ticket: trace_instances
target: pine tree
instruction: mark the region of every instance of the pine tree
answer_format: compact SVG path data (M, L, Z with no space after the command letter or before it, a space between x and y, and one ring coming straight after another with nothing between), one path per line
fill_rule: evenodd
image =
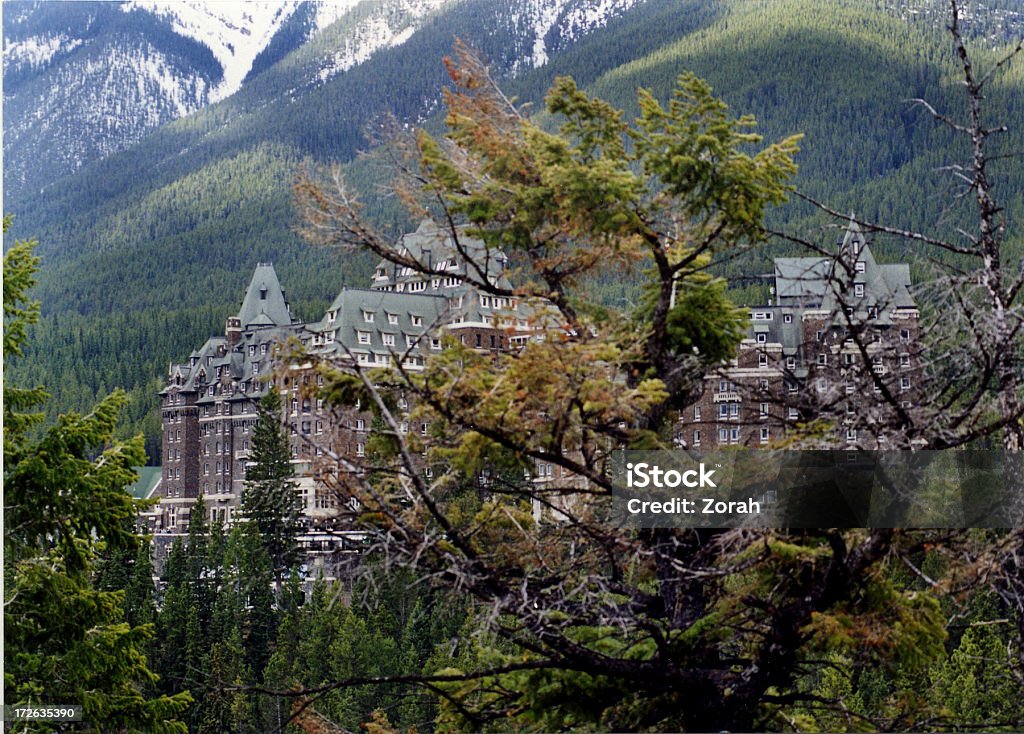
M78 703L90 729L184 732L179 718L190 702L188 694L150 697L142 692L156 677L148 667L142 648L153 633L152 625L132 626L124 622L124 591L99 589L95 582L100 554L106 549L113 554L136 551L140 542L131 525L137 509L126 487L136 479L133 467L145 462L141 437L119 443L113 439L125 397L121 392L105 398L87 415L65 414L38 439L28 431L39 419L27 411L41 406L46 396L41 388L26 390L4 385L4 582L5 704L16 705ZM20 355L27 338L27 327L38 315L38 305L28 300L25 292L33 285L38 259L32 254L33 243L16 243L3 259L4 343L5 360ZM33 722L34 731L56 728ZM11 730L25 730L17 723Z
M257 530L262 544L271 560L277 594L280 595L282 579L285 571L295 565L299 557L297 538L300 530L299 518L300 513L288 438L280 422L281 402L279 394L272 388L257 406L258 420L252 435L252 464L247 471L243 500L243 510L246 518Z

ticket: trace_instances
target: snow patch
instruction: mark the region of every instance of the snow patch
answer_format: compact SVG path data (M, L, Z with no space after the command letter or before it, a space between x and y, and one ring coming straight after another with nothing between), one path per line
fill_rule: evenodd
M53 36L36 36L18 41L7 41L4 45L3 56L6 65L26 65L31 68L35 68L45 65L60 51L70 51L84 43L81 39L72 39L65 35L60 34Z
M126 12L136 8L149 11L169 23L176 33L205 44L212 52L224 71L223 79L210 94L210 101L218 101L236 92L249 72L256 57L265 48L281 26L299 6L299 0L246 2L207 2L203 0L131 0L120 7Z
M623 13L644 0L590 0L587 2L577 5L566 14L562 27L563 36L570 39L575 39L596 28L603 27L612 18Z
M315 32L318 32L329 26L342 17L359 4L363 0L318 0L315 4Z
M436 9L452 2L452 0L401 0L390 7L384 6L379 14L373 15L358 24L345 36L342 48L334 53L329 62L320 69L317 76L320 82L325 82L337 75L365 62L378 50L388 47L396 47L408 41L419 27L419 21ZM339 13L334 19L340 18L343 13ZM397 11L388 14L387 10Z

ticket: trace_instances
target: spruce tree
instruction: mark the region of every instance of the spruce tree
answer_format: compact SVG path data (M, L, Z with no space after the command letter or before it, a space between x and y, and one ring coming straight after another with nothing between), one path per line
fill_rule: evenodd
M280 421L282 399L272 387L257 405L258 421L253 430L251 463L247 470L243 501L243 510L247 521L253 524L258 532L260 541L270 558L278 596L284 571L295 565L299 557L297 537L300 531L300 511L293 468L290 461L290 449L287 435Z
M105 398L88 415L66 414L38 437L29 430L40 419L30 411L41 407L47 397L41 388L23 390L4 384L4 692L6 705L81 704L86 728L99 731L184 732L184 725L178 720L190 701L188 694L152 697L143 692L155 679L144 657L145 642L153 636L153 626L125 624L124 591L100 588L96 583L100 554L124 555L139 549L139 539L131 525L138 509L126 487L136 479L134 468L145 461L141 437L121 442L114 439L118 416L127 398L120 392ZM36 320L39 306L26 298L39 260L32 253L33 244L18 242L3 259L4 360L21 355L27 336L27 326ZM32 721L31 731L55 730L59 727ZM25 723L14 722L11 731L26 731Z

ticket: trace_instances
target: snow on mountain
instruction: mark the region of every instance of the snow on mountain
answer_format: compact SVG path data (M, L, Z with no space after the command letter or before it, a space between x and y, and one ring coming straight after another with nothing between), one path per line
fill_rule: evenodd
M5 44L3 54L5 65L22 66L27 66L34 69L45 65L60 51L69 52L82 44L82 40L73 38L63 34L33 36L18 40L13 40Z
M527 40L529 53L516 61L515 69L536 68L546 64L554 50L550 45L551 40L573 41L589 32L602 27L612 18L625 12L644 0L517 0L509 4L512 26L528 36Z
M323 82L366 61L377 50L401 45L413 35L420 23L426 16L454 0L394 0L380 6L379 11L367 15L356 21L341 41L341 47L327 60L318 73L318 79ZM340 4L321 3L318 9L317 26L324 28L345 15ZM359 3L350 1L349 10Z
M137 8L147 10L168 23L174 31L183 36L199 41L210 49L223 69L223 79L210 93L210 101L217 101L231 95L240 88L256 57L267 45L281 26L300 4L299 0L264 0L257 2L208 2L204 0L131 0L120 7L125 13Z
M362 0L316 0L315 5L315 23L314 28L317 32L324 29L339 19L359 4Z

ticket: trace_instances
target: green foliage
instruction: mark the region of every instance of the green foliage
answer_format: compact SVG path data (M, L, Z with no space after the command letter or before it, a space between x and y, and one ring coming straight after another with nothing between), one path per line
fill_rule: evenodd
M270 559L274 576L279 588L283 573L297 562L300 551L297 540L300 529L299 520L301 510L297 493L287 433L281 423L281 397L272 387L257 405L258 419L252 433L251 465L247 469L242 501L242 507L247 522L253 525L258 538Z
M5 380L4 463L5 526L4 551L5 704L20 705L75 703L83 705L84 719L96 728L160 732L183 732L185 727L177 720L191 701L188 695L148 696L145 689L157 679L147 666L144 649L154 630L148 623L133 626L124 621L124 592L99 589L96 582L100 553L135 551L140 539L131 531L137 507L125 488L136 478L133 468L143 461L141 438L126 442L114 442L113 434L124 395L116 393L100 402L89 415L65 414L36 441L26 435L31 420L18 410L39 404L43 393L17 393ZM36 264L31 244L17 244L4 260L5 360L18 356L37 309L25 298ZM43 730L58 729L44 724Z

